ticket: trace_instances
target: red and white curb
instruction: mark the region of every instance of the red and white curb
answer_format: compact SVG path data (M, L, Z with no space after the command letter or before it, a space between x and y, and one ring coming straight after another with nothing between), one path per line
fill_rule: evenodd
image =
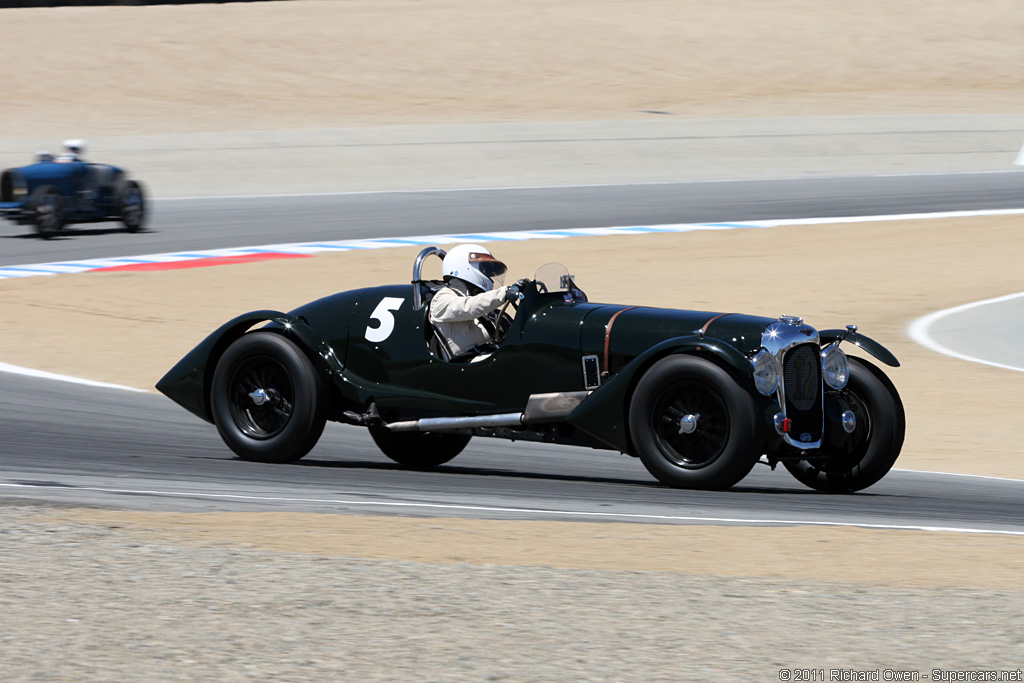
M675 224L483 233L441 234L407 237L291 243L223 249L190 251L123 257L54 262L0 267L0 280L99 271L125 271L166 270L179 268L224 265L274 259L307 257L322 253L333 253L464 242L492 242L636 235L658 233L680 233L715 230L762 229L788 225L812 225L1024 214L1024 209L943 212L911 214L768 220L711 223Z
M396 238L379 238L280 244L224 249L204 250L123 257L9 266L0 267L0 279L18 278L99 271L123 271L156 270L231 264L273 259L307 257L323 253L334 253L465 242L520 241L588 236L632 235L661 232L688 232L698 230L721 230L762 227L754 224L724 223L720 224L686 224L508 232L486 233L441 234Z

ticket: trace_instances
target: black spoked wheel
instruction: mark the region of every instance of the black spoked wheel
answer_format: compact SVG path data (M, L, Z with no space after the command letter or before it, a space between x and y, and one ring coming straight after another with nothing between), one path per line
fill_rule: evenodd
M133 180L121 180L114 189L121 221L128 232L137 232L144 226L146 217L146 204L144 192L140 184Z
M662 482L673 487L722 490L731 487L749 473L759 456L756 411L752 396L728 371L705 359L678 355L659 360L643 376L637 386L630 405L629 427L634 449L647 469Z
M900 397L889 379L874 365L862 359L850 357L850 377L847 387L830 399L830 411L840 414L849 410L854 416L855 426L851 434L838 427L830 427L821 451L822 457L811 460L783 461L786 468L796 479L813 489L829 493L850 493L864 489L876 483L888 473L895 463L901 450L905 433L905 413Z
M33 222L39 235L44 239L49 239L63 228L65 219L64 212L64 200L59 191L54 186L40 186L35 189L30 197L29 204Z
M387 457L400 464L413 469L429 469L450 461L462 451L471 439L471 435L413 432L391 432L386 427L374 425L369 428L370 434L379 448Z
M247 436L256 439L269 439L281 433L288 424L294 411L295 387L285 367L275 357L259 356L246 359L234 372L229 381L231 395L229 407L233 421Z
M322 401L324 392L321 378L310 361L293 342L276 333L254 332L243 336L229 347L215 369L211 393L212 410L216 426L226 444L243 459L269 463L285 463L300 459L315 445L323 430L326 420Z

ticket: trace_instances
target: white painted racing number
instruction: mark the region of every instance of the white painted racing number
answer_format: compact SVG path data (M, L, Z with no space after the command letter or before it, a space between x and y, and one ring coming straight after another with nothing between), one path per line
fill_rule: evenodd
M374 342L381 342L385 340L390 336L394 329L395 321L392 311L398 310L404 302L404 298L392 297L384 297L371 314L369 319L379 321L379 326L375 327L368 325L365 332L365 337L367 341Z

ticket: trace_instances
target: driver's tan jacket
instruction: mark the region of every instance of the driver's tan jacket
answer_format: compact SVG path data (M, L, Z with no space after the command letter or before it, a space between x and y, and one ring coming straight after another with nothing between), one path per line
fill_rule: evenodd
M451 354L456 355L466 350L472 345L494 341L488 329L476 319L481 316L498 308L507 299L506 291L503 287L471 296L458 281L453 281L449 285L437 291L431 300L429 320L448 341Z

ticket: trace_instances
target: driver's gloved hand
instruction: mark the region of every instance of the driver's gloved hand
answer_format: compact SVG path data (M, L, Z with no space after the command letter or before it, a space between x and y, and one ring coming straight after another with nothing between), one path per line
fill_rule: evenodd
M521 278L513 284L506 287L506 299L509 301L515 301L522 300L524 297L523 291L532 281L527 278Z
M527 278L522 278L506 288L506 297L508 301L516 301L524 299L523 291L532 281Z

